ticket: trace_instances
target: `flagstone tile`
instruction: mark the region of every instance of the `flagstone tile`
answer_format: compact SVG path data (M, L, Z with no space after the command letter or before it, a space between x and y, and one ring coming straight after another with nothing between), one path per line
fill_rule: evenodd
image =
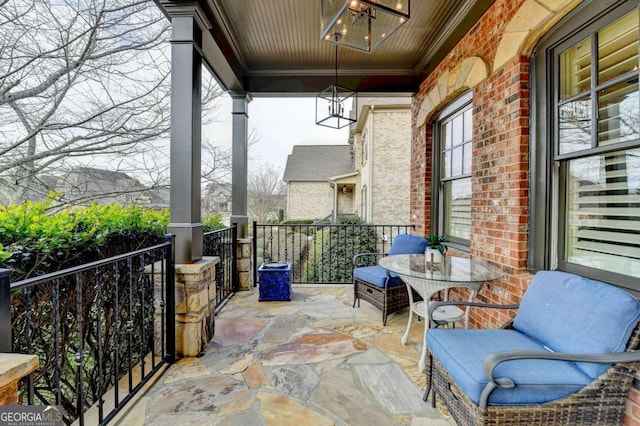
M396 334L379 334L361 339L368 344L375 346L385 351L410 359L415 359L417 363L419 353L412 344L403 345L401 342L401 338Z
M285 396L266 392L259 392L257 398L261 401L260 408L260 414L265 418L267 425L280 426L291 426L312 425L314 426L335 425L335 422L317 411L303 405Z
M243 373L243 377L249 386L250 389L255 389L259 387L262 383L264 379L264 372L259 363L254 361L248 367Z
M338 333L327 331L306 334L295 339L291 342L263 352L258 355L258 359L265 365L277 365L314 363L336 358L344 357L367 349L367 345L361 341L345 335Z
M381 410L379 405L355 382L352 373L347 370L338 369L326 372L318 389L311 398L311 402L338 418L344 424L353 426L390 425L395 424L392 418L385 412Z
M156 415L168 413L191 412L207 412L216 413L222 407L248 399L251 395L245 383L222 376L204 376L173 383L171 386L161 388L149 405L148 415Z
M347 362L350 364L382 364L390 362L391 360L387 354L383 352L376 348L372 348L362 354L351 357Z
M320 381L320 379L313 369L307 365L294 365L290 366L277 366L271 369L269 381L270 387L285 395L301 400L307 400Z
M376 399L393 414L419 413L429 411L430 406L422 400L420 391L416 385L409 379L401 368L395 362L381 365L356 365L355 369L363 383Z
M220 411L220 416L224 416L233 415L244 411L249 409L256 400L254 396L222 408Z
M288 341L294 334L299 333L299 329L306 328L307 320L297 315L282 315L274 318L267 328L266 326L262 339L262 342L270 342L283 343ZM310 331L312 329L308 328L306 329Z
M215 334L213 340L216 343L222 346L227 346L248 341L256 336L258 332L262 330L269 323L268 319L239 318L235 319L225 318L218 318L215 322Z
M182 358L172 365L165 374L163 381L166 385L176 381L210 374L209 370L206 367L200 360L199 358Z
M253 354L249 351L245 356L226 368L220 369L220 373L225 374L229 374L231 375L244 372L249 366L253 359Z
M338 368L338 366L344 362L346 360L343 358L336 358L318 363L315 370L317 374L321 374L326 371L333 369Z
M147 424L152 424L155 426L174 426L178 425L201 426L209 426L213 424L216 416L213 416L209 413L196 413L190 412L188 413L179 413L165 414L155 417L147 419Z

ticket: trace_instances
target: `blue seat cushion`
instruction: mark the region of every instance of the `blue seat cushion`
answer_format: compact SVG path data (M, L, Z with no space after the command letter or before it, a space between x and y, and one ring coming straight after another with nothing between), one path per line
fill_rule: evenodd
M375 265L375 266L358 267L354 269L353 274L354 278L374 285L379 287L384 288L387 277L386 270L380 266ZM404 284L402 280L395 273L391 273L391 277L387 285L389 287Z
M407 254L423 254L427 246L427 241L422 237L409 234L400 234L395 237L391 246L389 250L389 255Z
M536 340L542 342L553 351L573 353L612 353L624 351L628 340L640 317L640 302L633 296L625 291L607 284L560 271L539 271L534 277L533 281L524 295L513 324L514 328ZM592 378L596 378L608 368L609 364L579 363L578 367Z
M426 334L429 351L440 363L458 385L475 403L479 403L481 394L488 381L483 371L483 362L488 355L494 352L509 350L546 350L542 344L515 330L504 330L429 329ZM491 394L488 401L490 405L512 405L544 403L570 395L590 383L592 379L571 362L546 360L515 360L498 364L493 377L509 377L517 384L511 389L495 389Z

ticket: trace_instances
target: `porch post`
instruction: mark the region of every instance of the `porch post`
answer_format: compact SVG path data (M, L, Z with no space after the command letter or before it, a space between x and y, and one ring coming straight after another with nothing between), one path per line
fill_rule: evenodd
M251 100L250 94L240 92L231 92L230 95L233 101L232 118L232 208L231 223L237 223L238 238L244 238L247 234L248 225L247 204L247 169L248 147L248 105Z
M170 222L167 233L175 235L175 247L176 263L181 264L194 262L202 258L203 234L201 219L201 84L202 58L202 28L199 14L194 5L169 9L172 27L171 50L171 135L170 162Z

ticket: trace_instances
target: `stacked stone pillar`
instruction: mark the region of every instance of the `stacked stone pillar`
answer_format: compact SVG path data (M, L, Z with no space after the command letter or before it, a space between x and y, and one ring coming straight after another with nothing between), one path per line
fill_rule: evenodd
M248 291L253 286L252 261L252 238L239 238L237 241L237 267L236 267L238 275L238 291Z

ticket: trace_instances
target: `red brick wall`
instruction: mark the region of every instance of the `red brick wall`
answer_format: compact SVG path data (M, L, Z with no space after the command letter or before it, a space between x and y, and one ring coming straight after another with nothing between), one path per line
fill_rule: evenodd
M530 65L528 56L515 56L498 69L489 69L489 77L473 88L473 116L474 124L472 174L472 223L471 254L496 264L505 271L505 277L499 282L485 286L480 295L479 300L495 303L518 303L533 277L526 271L527 261L528 223L530 104ZM445 73L455 73L457 68L466 57L480 57L488 64L492 64L505 27L525 0L497 0L461 41L422 83L413 104L411 220L420 234L428 234L430 224L432 123L436 112L462 92L449 93L431 113L425 125L417 126L417 117L424 99ZM512 315L508 312L483 312L472 310L470 326L484 328L497 327ZM624 424L640 426L640 386L636 383L628 402Z
M472 168L472 229L471 254L495 263L505 270L507 277L501 282L486 286L480 295L480 299L494 303L513 303L519 300L532 277L525 271L527 255L529 115L529 62L527 57L521 56L513 59L473 89L474 153ZM523 0L498 0L450 53L423 82L414 102L414 118L425 96L434 86L443 73L452 71L467 57L475 56L483 58L489 64L493 62L505 26L517 11ZM453 93L439 105L424 126L413 127L411 217L418 233L427 234L430 226L432 119L440 108L462 92ZM471 326L496 326L507 320L508 312L493 311L480 314L474 312L471 318Z

